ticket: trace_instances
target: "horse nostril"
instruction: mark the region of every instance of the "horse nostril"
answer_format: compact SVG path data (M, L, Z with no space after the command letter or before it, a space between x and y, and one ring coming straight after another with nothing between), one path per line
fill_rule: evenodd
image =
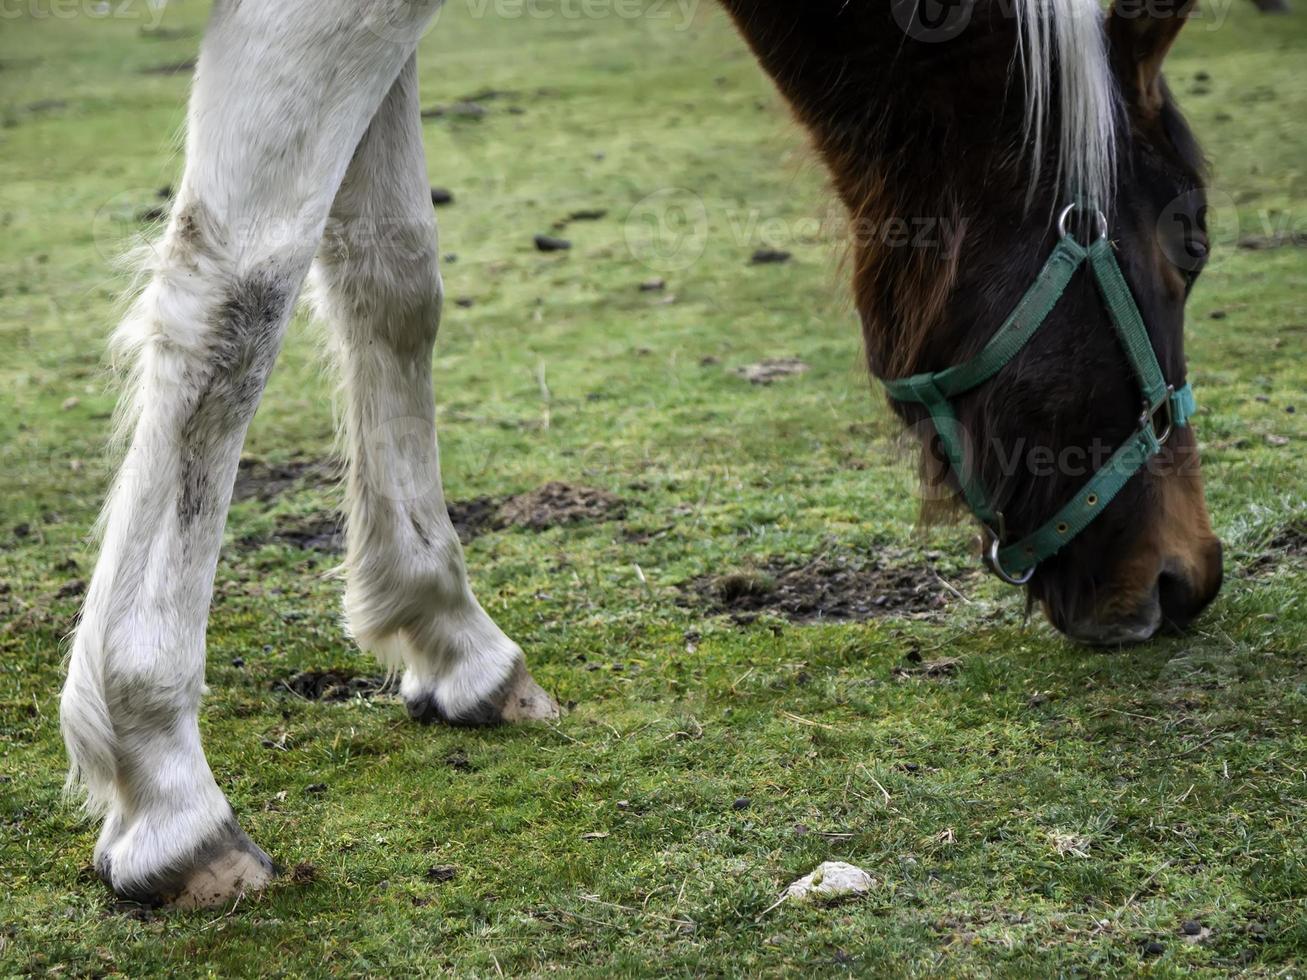
M1187 580L1182 576L1164 571L1159 577L1157 587L1164 622L1172 629L1181 630L1188 626L1201 608L1203 603L1196 601L1195 591Z
M1158 576L1157 591L1164 622L1171 630L1184 630L1212 600L1219 591L1222 581L1222 548L1219 542L1214 542L1206 557L1206 562L1194 576L1182 574L1171 568L1166 569Z

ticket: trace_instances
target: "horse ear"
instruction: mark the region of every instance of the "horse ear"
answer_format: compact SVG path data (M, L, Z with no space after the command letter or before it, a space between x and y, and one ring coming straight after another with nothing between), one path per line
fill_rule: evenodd
M1161 108L1164 98L1161 76L1162 63L1187 19L1196 7L1196 0L1176 0L1169 2L1154 0L1114 0L1108 20L1108 34L1115 66L1130 104L1144 113L1153 114Z

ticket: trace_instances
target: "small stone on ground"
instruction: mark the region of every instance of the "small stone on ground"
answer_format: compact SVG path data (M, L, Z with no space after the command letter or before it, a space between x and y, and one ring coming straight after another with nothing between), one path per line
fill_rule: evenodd
M543 252L552 252L569 250L572 246L569 240L542 234L538 234L534 236L534 243L537 250Z

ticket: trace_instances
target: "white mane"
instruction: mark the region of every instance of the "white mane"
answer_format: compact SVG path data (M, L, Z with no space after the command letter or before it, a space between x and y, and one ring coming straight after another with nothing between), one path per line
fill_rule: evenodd
M1014 8L1018 24L1019 50L1027 92L1025 128L1033 163L1032 192L1039 178L1050 119L1054 115L1052 102L1053 72L1057 71L1058 165L1057 177L1067 201L1076 200L1102 208L1111 200L1115 166L1116 88L1109 67L1102 11L1097 0L1015 0Z

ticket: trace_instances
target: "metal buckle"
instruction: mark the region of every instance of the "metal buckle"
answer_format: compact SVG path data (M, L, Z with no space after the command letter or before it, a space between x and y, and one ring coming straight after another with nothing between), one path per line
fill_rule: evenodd
M1024 586L1030 582L1038 566L1033 565L1020 576L1009 574L1001 565L998 554L1001 543L997 537L992 537L990 546L985 559L986 566L999 578L1005 583L1016 586Z
M1068 227L1068 220L1073 212L1077 210L1084 210L1079 203L1073 202L1065 207L1059 216L1057 224L1059 235L1063 238L1069 238L1078 241ZM1108 236L1108 222L1102 210L1094 209L1093 214L1096 220L1098 233L1098 240L1105 240Z
M1159 447L1164 446L1174 431L1174 401L1175 389L1173 385L1167 385L1166 395L1160 404L1156 407L1151 407L1145 402L1143 411L1139 420L1140 428L1151 427ZM1157 413L1165 411L1165 425L1159 435L1157 427Z
M989 546L982 554L982 561L988 569L1005 583L1016 586L1023 586L1029 583L1037 568L1037 564L1032 566L1021 575L1012 575L1003 568L999 559L999 552L1002 538L1006 536L1005 521L1002 512L996 512L999 528L997 532L986 525L982 525L990 538Z

